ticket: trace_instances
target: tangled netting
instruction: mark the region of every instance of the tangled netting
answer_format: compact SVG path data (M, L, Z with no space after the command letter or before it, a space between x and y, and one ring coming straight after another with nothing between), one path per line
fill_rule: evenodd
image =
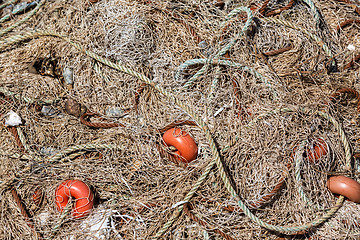
M0 203L0 239L294 239L359 239L359 204L346 199L348 193L333 194L326 186L331 176L345 176L360 182L359 146L360 78L359 70L360 50L360 2L355 0L262 0L256 1L190 0L172 1L131 0L29 1L12 0L0 2L0 99L1 132ZM169 145L162 136L171 130L170 137L179 138L184 135L198 146L196 160L188 160L182 155L189 145Z

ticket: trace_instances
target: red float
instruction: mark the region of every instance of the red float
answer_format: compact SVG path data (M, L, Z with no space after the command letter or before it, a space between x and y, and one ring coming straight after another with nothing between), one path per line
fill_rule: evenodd
M315 142L313 143L311 147L307 148L307 154L308 158L311 162L316 163L322 156L327 155L328 151L329 153L329 148L327 143L321 138L317 138Z
M75 203L72 209L72 216L75 218L81 218L87 216L90 212L93 206L94 202L94 194L87 185L83 182L79 180L67 180L62 182L55 192L55 197L57 208L61 213L65 208L71 198L75 199Z
M167 146L172 146L176 148L177 149L174 153L175 157L180 161L183 162L188 163L192 161L197 157L198 149L197 145L192 137L187 132L182 130L178 128L171 128L165 132L163 136L163 140Z
M333 193L342 195L346 197L351 201L358 203L360 202L360 184L356 181L355 180L345 176L333 176L328 179L327 184L328 189Z

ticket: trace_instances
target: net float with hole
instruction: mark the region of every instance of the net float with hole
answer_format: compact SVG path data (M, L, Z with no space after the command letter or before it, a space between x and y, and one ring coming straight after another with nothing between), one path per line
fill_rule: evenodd
M70 200L75 199L75 203L72 209L72 216L75 218L81 218L87 216L90 212L93 206L94 202L94 194L87 185L83 182L79 180L67 180L62 182L55 191L55 199L58 211L63 212L63 211Z
M307 156L309 160L313 163L315 163L323 156L327 155L327 154L329 151L329 147L328 145L323 138L317 138L311 145L311 146L307 148Z
M351 178L344 176L333 176L328 179L327 184L328 189L332 192L332 193L337 194L344 196L350 200L351 201L356 203L360 203L360 185L358 182Z
M185 163L189 163L195 159L197 157L198 149L197 145L191 135L185 131L178 128L171 128L164 133L163 138L164 143L169 147L172 146L176 148L176 151L174 152L173 153L178 160Z

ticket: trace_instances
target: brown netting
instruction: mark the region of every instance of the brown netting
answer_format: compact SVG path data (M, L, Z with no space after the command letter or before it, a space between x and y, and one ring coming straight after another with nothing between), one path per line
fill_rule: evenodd
M337 199L326 187L328 176L344 175L359 181L358 158L352 158L352 171L346 169L346 152L335 126L314 112L296 110L299 106L332 115L344 130L353 155L359 154L359 92L360 86L359 61L360 47L359 0L313 0L323 23L318 23L306 1L278 0L263 1L167 0L156 1L140 0L59 0L47 1L34 16L1 39L35 30L50 30L68 37L88 50L146 76L184 102L207 123L230 181L243 202L258 217L268 223L283 226L301 225L312 221L333 206ZM189 203L182 202L213 158L207 136L190 115L159 92L139 79L109 67L85 55L61 39L47 36L34 38L13 45L0 52L0 158L0 239L152 239L183 203L185 210L161 236L165 239L359 239L359 205L347 200L334 216L318 227L290 235L264 229L246 215L225 187L218 168L214 167ZM94 194L94 205L89 215L79 219L73 217L70 211L58 212L54 191L65 180L82 180ZM198 157L185 165L171 153L175 150L163 145L162 133L174 126L190 134L198 145ZM238 42L220 58L253 69L262 75L262 79L244 68L212 65L188 88L183 87L204 64L193 64L177 74L180 65L191 59L211 59L234 38ZM250 7L255 17L243 36L238 36L248 18L242 13L221 25L229 13L240 6ZM265 21L264 18L285 20L318 36L331 52L332 57L308 34L281 24ZM309 152L319 141L326 143L327 151L316 161L309 160ZM302 142L306 142L300 165L300 182L296 174L295 153ZM0 30L10 27L28 13L21 12L0 23ZM17 113L23 121L20 126L5 126L9 111ZM15 9L11 5L0 10L1 19ZM96 147L63 152L71 147L91 144ZM273 110L292 107L295 111L266 114ZM72 196L70 207L78 201ZM20 0L14 4L32 2ZM336 59L336 68L330 64ZM56 161L50 161L61 152ZM103 147L99 145L114 146L118 148Z

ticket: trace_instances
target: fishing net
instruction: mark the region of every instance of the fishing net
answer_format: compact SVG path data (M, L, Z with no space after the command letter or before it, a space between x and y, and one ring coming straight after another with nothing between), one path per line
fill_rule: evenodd
M360 2L347 0L321 1L281 1L277 0L255 1L188 0L176 1L121 0L41 1L0 1L0 106L1 122L0 207L0 239L300 239L358 239L359 205L329 191L327 183L330 176L344 175L358 181L359 86L359 26ZM196 159L188 163L174 153L177 149L163 140L163 133L176 127L194 140L198 149ZM87 193L78 195L77 184L65 184L83 182ZM21 123L11 124L10 119L16 113L21 119ZM65 187L61 198L54 193L62 183ZM59 201L65 196L66 202Z

